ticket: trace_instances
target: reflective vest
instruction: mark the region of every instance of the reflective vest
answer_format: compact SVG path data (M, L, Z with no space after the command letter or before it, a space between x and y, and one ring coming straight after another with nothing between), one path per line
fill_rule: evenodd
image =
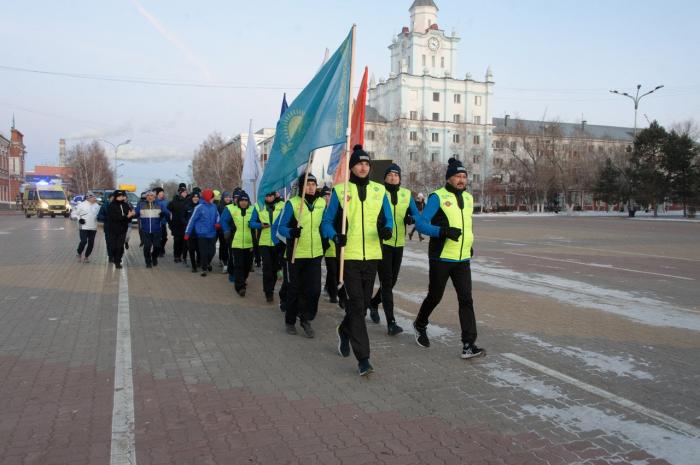
M463 232L457 241L446 238L439 258L459 261L471 258L471 248L473 244L472 218L473 208L473 197L466 191L462 193L464 208L460 210L456 195L443 187L434 192L439 197L440 204L440 208L447 219L450 227L458 228Z
M270 227L261 229L260 231L259 246L272 246L274 245L271 234L272 226L282 212L284 205L281 201L273 204L273 208L271 212L268 208L267 204L265 204L261 207L256 204L255 208L257 212L260 223L266 223L270 225Z
M347 222L347 241L343 257L348 260L378 260L382 259L381 241L378 234L377 222L382 210L386 190L383 185L370 181L366 188L366 197L364 202L360 202L357 186L353 183L348 183ZM334 186L334 190L342 208L344 201L344 191L345 183Z
M299 220L299 208L301 200L300 196L295 196L288 201L293 209L293 215L297 223L297 227L302 227L301 235L298 241L295 258L313 258L323 256L323 248L320 231L320 227L326 203L324 198L316 198L312 205L313 209L309 210L306 201L303 202L303 212L301 215L301 220Z
M405 237L406 229L404 220L410 204L411 194L407 188L400 187L397 193L397 204L393 205L391 198L391 193L387 191L386 196L391 206L394 222L394 226L391 238L384 241L384 244L394 247L401 247L405 246Z
M237 206L232 204L226 206L230 213L236 230L234 234L231 246L232 248L241 249L249 249L253 247L253 239L252 232L249 226L249 221L251 216L253 207L248 207L246 210L245 215L242 214L242 210Z

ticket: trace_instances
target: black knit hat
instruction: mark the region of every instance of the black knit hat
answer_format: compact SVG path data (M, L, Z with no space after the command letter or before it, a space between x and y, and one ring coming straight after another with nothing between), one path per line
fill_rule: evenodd
M200 195L201 193L201 188L197 187L194 187L192 190L192 194Z
M369 154L363 150L362 145L358 144L353 147L353 151L350 157L349 164L349 168L352 169L354 165L355 165L363 161L365 161L371 164L371 160Z
M318 185L317 180L317 179L312 173L308 173L307 183L308 182L312 182ZM304 184L304 179L306 175L304 172L298 179L298 186L303 186Z
M238 197L238 202L245 201L246 201L250 202L250 198L248 194L244 191L241 190Z
M468 171L464 167L460 161L454 158L450 158L448 161L448 166L445 178L446 180L455 175L459 173L463 173L466 175Z
M391 163L387 168L384 173L384 177L386 178L386 176L390 173L396 173L400 178L401 176L401 167L394 163Z
M153 189L153 191L156 195L157 194L161 192L164 192L164 189L160 187L157 187Z

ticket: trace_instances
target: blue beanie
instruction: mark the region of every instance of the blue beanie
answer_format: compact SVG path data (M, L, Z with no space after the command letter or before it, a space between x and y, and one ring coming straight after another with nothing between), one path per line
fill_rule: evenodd
M463 173L466 175L468 171L464 167L460 161L454 158L450 158L448 161L448 166L445 178L446 180L455 175L459 173Z

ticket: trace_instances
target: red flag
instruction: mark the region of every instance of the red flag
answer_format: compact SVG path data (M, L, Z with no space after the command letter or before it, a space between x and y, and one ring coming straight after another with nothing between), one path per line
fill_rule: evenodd
M354 105L351 123L351 127L350 148L345 150L342 156L339 164L334 176L333 183L335 185L345 181L345 169L347 164L346 159L348 151L352 152L352 147L357 144L364 144L364 128L367 90L368 68L365 67L363 78L360 87L357 98Z

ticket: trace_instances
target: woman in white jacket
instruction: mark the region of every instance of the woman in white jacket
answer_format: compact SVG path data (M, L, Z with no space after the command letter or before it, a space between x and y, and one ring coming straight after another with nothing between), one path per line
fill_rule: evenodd
M100 210L100 206L94 193L88 192L85 200L76 206L75 217L78 219L80 240L77 250L77 256L78 262L88 263L90 255L93 249L95 236L97 229L97 216ZM83 252L85 250L84 259Z

